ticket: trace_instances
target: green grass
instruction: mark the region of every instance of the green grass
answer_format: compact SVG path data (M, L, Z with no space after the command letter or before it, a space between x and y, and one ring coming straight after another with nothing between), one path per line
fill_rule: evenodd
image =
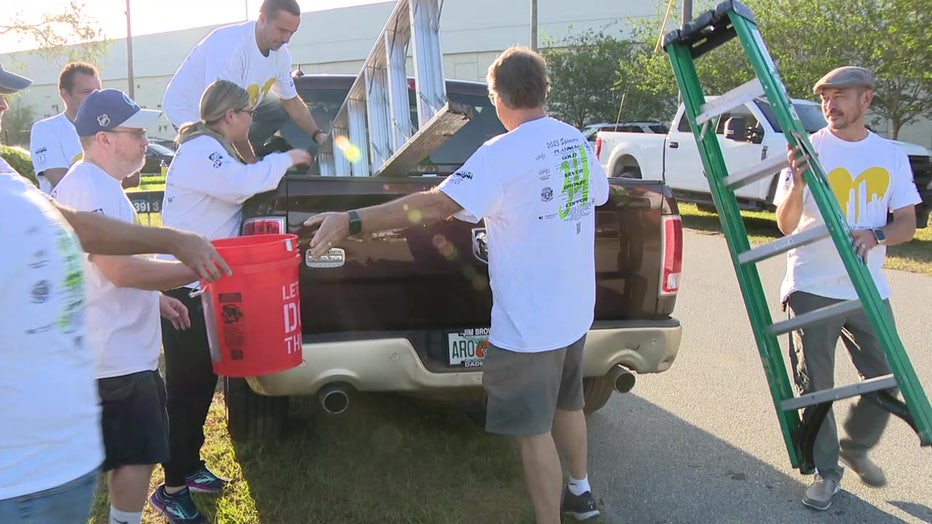
M130 192L139 191L164 191L165 187L165 177L161 175L153 175L143 174L140 179L140 185L126 190Z
M199 508L216 523L244 524L305 523L533 523L533 514L524 484L520 460L513 444L507 439L489 435L450 403L422 401L393 395L357 395L346 414L330 418L321 414L311 398L293 399L289 431L279 443L264 445L233 444L226 430L222 395L218 393L207 420L207 440L202 454L212 468L237 480L219 497L195 495ZM105 524L109 508L105 486L99 487L90 523ZM164 522L147 506L143 522ZM153 489L163 480L160 467L150 483Z
M889 247L887 253L886 268L932 275L932 228L928 227L917 230L915 238L907 243ZM777 227L774 212L762 212L742 211L742 215L751 243L757 245L769 242L781 237L782 234ZM717 214L698 210L695 205L687 203L679 203L679 209L683 219L684 227L701 233L714 234L721 234L721 225Z

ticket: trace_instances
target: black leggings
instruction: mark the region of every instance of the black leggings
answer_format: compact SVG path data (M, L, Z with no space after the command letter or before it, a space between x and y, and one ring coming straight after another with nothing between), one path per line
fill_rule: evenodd
M164 293L182 301L188 309L192 327L186 330L176 330L169 321L162 319L162 338L165 357L165 377L169 426L169 441L170 459L163 464L166 485L172 487L184 486L186 477L197 471L201 464L200 451L205 439L203 429L216 387L218 378L213 369L206 332L205 321L200 297L189 298L190 288L177 288Z

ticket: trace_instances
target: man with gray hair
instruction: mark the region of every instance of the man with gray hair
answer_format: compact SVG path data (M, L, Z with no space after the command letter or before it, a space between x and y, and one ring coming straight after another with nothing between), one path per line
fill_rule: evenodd
M486 431L516 438L521 454L527 486L538 524L558 524L562 513L578 521L599 517L587 475L587 430L584 412L582 357L586 336L593 323L595 299L595 208L608 200L608 181L588 141L576 128L548 116L544 108L550 84L544 58L529 48L518 46L505 50L488 69L488 89L498 117L508 132L488 140L455 172L434 189L376 206L339 213L321 213L304 222L306 227L320 226L309 245L314 258L327 253L334 242L361 232L418 226L451 217L474 223L483 218L487 231L490 283L493 298L489 347L483 365L483 384L488 398ZM569 482L564 490L561 454L568 464Z
M915 205L921 202L906 155L899 148L868 130L865 125L865 115L873 99L874 76L871 71L860 67L847 66L834 69L816 83L812 91L820 96L822 110L828 125L809 137L850 228L854 246L864 261L888 310L891 291L882 269L888 246L908 242L914 237L916 228ZM796 384L801 395L833 387L836 344L841 337L860 375L867 379L892 373L886 357L870 321L862 310L792 332L790 339L790 358ZM817 510L827 510L839 489L843 470L839 465L839 459L850 467L868 485L878 487L886 483L885 472L868 458L868 451L877 444L889 418L889 413L867 397L861 396L851 410L844 425L846 437L839 442L833 412L827 414L814 443L813 456L817 472L814 481L804 494L802 504ZM859 297L830 238L788 251L786 275L781 288L781 299L791 317ZM798 148L788 151L791 167L785 170L774 199L778 226L786 236L821 226L824 222L803 176L808 167L807 158L796 158L800 152ZM894 219L888 224L888 213L892 213Z

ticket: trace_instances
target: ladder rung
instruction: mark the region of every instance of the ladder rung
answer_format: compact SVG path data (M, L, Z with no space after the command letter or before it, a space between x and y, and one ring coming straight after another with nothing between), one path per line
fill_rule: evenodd
M789 166L788 159L784 156L779 154L760 163L741 170L731 175L724 178L724 183L728 188L733 190L746 185L775 174Z
M798 247L826 238L830 237L830 233L825 225L821 225L811 229L795 234L783 237L777 240L742 253L738 257L739 263L743 264L754 263L777 255Z
M701 112L696 119L697 124L702 124L747 102L764 95L764 90L759 78L755 78L750 81L737 87L713 100L707 102L701 108Z
M398 150L380 166L376 168L374 175L393 175L405 173L409 171L469 122L473 116L472 107L463 104L448 102L434 116L426 125L421 128Z
M841 302L806 313L787 320L772 324L767 329L771 335L778 336L796 330L805 326L824 321L832 318L849 314L859 310L862 308L860 300L855 299Z
M789 410L800 409L809 406L861 395L869 393L898 387L895 377L891 374L873 378L861 382L832 389L822 390L785 400L780 405L782 410Z

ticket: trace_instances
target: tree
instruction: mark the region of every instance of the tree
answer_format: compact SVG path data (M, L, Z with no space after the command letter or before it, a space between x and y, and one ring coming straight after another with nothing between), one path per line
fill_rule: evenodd
M932 115L932 34L928 29L932 21L932 13L926 0L821 0L817 2L801 2L797 0L745 0L756 18L765 42L778 67L783 82L791 97L813 99L812 87L818 79L833 68L844 65L857 65L873 70L877 79L872 112L890 122L892 138L896 139L902 126ZM706 94L719 94L746 82L754 75L737 41L733 40L696 61L696 68ZM670 87L677 88L669 66L660 63L669 61L665 54L640 56L634 67L621 66L635 81L634 89L640 92L666 93ZM638 39L652 48L656 38L656 29L639 28ZM715 2L705 1L698 4L694 13L700 13L712 7Z
M16 12L9 18L0 18L0 36L12 35L27 43L34 43L37 52L51 58L64 58L69 61L74 60L94 60L108 51L109 46L97 24L96 20L84 14L87 10L83 3L78 0L71 0L68 7L59 13L43 13L27 17L20 12Z
M636 54L636 44L614 38L603 31L588 30L582 33L571 35L561 42L545 39L545 45L541 52L548 64L551 86L548 108L554 116L579 128L591 123L603 121L615 121L622 93L616 86L616 71L619 63L628 59Z

